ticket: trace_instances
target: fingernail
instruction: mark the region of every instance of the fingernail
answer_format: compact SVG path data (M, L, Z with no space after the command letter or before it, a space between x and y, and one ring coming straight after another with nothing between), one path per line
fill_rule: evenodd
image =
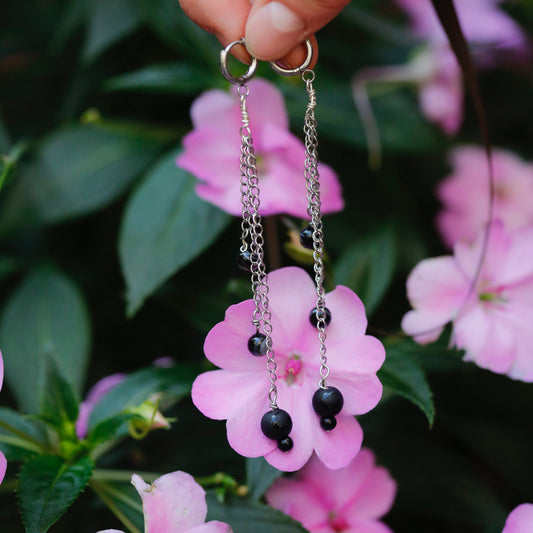
M280 2L274 1L263 6L248 22L246 28L246 44L249 52L253 55L261 59L269 59L287 51L295 46L294 39L305 29L305 22L288 8Z

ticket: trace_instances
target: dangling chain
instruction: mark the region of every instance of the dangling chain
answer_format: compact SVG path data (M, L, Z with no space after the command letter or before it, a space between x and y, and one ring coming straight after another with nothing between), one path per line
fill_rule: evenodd
M308 69L302 73L302 78L305 83L309 99L305 114L304 132L305 136L305 159L304 174L306 181L308 206L307 211L311 221L313 246L314 271L317 296L316 307L317 328L320 345L320 375L319 388L326 388L326 380L330 372L327 365L326 348L326 318L324 280L324 240L321 208L317 150L318 146L317 125L314 112L316 105L316 94L312 83L315 77L314 72Z
M258 212L260 203L259 180L257 174L257 170L246 102L249 91L245 83L241 83L237 90L240 97L240 105L242 117L242 124L240 128L241 142L240 169L240 186L242 206L242 237L241 252L250 251L250 267L253 298L255 309L252 322L256 328L262 332L265 337L266 355L266 364L270 386L268 396L272 409L278 409L277 400L276 372L277 368L272 343L272 336L271 313L269 309L268 286L268 281L264 259L264 241L262 223L262 218Z

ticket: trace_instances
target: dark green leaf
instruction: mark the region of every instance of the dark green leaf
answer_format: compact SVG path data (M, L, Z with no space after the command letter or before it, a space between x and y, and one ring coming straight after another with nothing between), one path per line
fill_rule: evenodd
M302 533L306 532L302 525L286 515L270 507L246 499L229 496L226 499L225 503L220 503L213 491L208 491L207 495L208 511L208 520L218 520L229 524L232 528L234 533L271 533L275 531L277 533Z
M18 493L21 512L27 533L45 533L66 511L78 497L89 481L94 466L92 461L88 458L81 459L75 463L69 465L57 456L43 455L30 460L22 468L20 473Z
M181 63L175 63L157 64L111 78L104 83L104 89L108 91L130 91L154 94L170 94L174 95L189 94L195 94L200 91L212 87L212 78L206 74L205 69L185 62Z
M404 397L419 407L426 416L431 427L435 416L435 411L432 394L422 368L414 357L408 353L403 343L386 345L386 359L384 364L377 374L379 378L386 389L393 393Z
M259 500L274 481L280 477L283 473L270 465L264 458L260 457L256 458L246 458L246 474L247 484L249 491L249 497L255 501Z
M218 59L221 46L217 39L194 24L185 14L176 0L140 0L146 23L153 29L155 33L169 45L178 50L184 55L189 57L193 63L202 65L218 74ZM216 79L220 79L218 75Z
M122 382L117 385L101 398L92 411L88 427L91 432L102 422L122 413L126 408L137 406L146 400L154 393L167 392L177 398L181 397L189 393L196 373L192 368L184 365L178 365L168 368L152 367L141 370L130 375Z
M73 428L78 416L78 412L79 400L68 381L63 376L58 369L56 364L53 359L48 358L46 368L46 375L40 416L60 430L67 424Z
M131 533L142 533L144 530L144 519L142 505L141 501L136 491L130 484L106 482L93 480L90 484L91 488Z
M13 410L6 408L0 408L0 449L6 456L8 460L17 461L24 460L40 451L47 446L47 438L46 431L42 423L38 420L28 418Z
M357 293L365 305L367 314L371 315L381 301L392 281L397 262L397 253L394 230L389 226L385 226L382 230L371 235L362 240L351 245L339 259L334 272L336 284L346 285Z
M135 415L131 413L122 413L108 418L98 423L90 432L87 438L91 446L96 446L100 444L114 439L123 433L126 423L134 417Z
M85 214L108 205L125 191L153 159L164 143L154 138L140 135L137 131L127 132L125 128L121 131L88 126L74 126L49 135L41 144L32 163L20 170L21 175L10 189L6 201L6 206L0 218L0 231L6 231L15 225L26 223L28 216L45 223L54 223L68 218Z
M144 301L171 276L194 259L211 244L229 223L230 217L212 205L200 199L195 192L195 180L191 175L176 166L175 161L176 154L174 151L161 160L136 191L127 205L119 237L119 250L122 269L126 278L128 307L128 314L133 315L141 306Z
M137 3L130 0L91 0L89 3L89 17L87 38L83 55L86 60L91 60L113 44L131 33L139 27L142 21L141 11Z
M64 376L74 387L75 391L79 393L84 378L90 342L90 322L85 302L82 295L74 284L59 272L51 269L36 270L25 279L8 301L0 321L0 338L6 371L6 378L15 396L24 410L35 414L39 408L41 395L44 389L46 361L48 357L53 359Z

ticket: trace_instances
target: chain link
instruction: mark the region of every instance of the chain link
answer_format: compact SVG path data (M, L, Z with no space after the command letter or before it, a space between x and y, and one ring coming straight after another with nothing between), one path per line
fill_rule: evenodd
M306 90L309 98L305 114L304 130L305 138L305 155L304 174L306 181L308 209L307 210L313 230L313 251L315 282L317 295L316 306L317 329L320 346L320 375L319 388L326 388L326 380L330 372L327 362L326 349L326 322L324 282L325 278L324 259L324 239L321 209L320 190L318 166L318 145L317 122L315 118L316 94L313 84L315 76L313 71L309 69L302 72L302 79L306 85Z
M272 336L271 313L269 309L268 286L268 281L264 259L264 241L262 223L262 218L259 213L260 199L259 181L257 173L256 159L253 146L253 141L249 124L249 117L246 102L248 94L248 87L243 83L236 89L240 97L240 104L242 119L242 124L240 129L241 141L240 170L240 186L242 206L242 220L241 251L245 252L249 249L251 263L250 267L253 298L255 308L252 319L253 325L264 334L266 349L266 365L270 386L268 396L272 409L277 409L277 368L272 343Z

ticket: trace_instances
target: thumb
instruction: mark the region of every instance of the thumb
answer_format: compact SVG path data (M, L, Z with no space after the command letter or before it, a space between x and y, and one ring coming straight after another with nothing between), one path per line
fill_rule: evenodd
M348 4L351 0L254 0L247 21L245 29L245 38L248 51L254 56L262 60L273 60L286 56L286 54L329 22Z

